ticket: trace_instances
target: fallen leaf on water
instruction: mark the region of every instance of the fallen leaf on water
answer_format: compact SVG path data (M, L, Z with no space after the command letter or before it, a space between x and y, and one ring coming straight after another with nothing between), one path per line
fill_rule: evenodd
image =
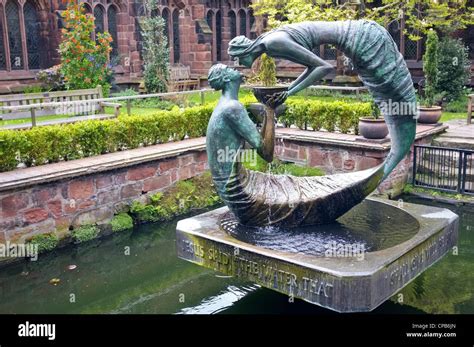
M54 278L50 280L49 283L56 286L58 283L59 285L60 279L58 278Z
M68 268L68 270L73 270L77 268L77 265L71 264L73 265L69 265Z

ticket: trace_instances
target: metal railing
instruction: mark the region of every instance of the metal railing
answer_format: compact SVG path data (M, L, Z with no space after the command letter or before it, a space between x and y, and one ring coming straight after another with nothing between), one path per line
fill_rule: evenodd
M414 145L412 184L415 186L433 189L451 193L470 194L474 195L474 151L470 150L420 145Z

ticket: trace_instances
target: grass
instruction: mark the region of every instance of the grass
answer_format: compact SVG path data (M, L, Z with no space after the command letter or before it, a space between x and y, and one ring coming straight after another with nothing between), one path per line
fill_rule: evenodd
M427 188L420 187L416 187L411 184L406 184L403 190L403 193L408 194L418 193L431 196L435 198L437 197L451 199L459 201L470 201L474 202L474 197L467 195L456 193L450 193Z
M440 122L446 122L450 120L459 119L467 119L467 112L465 113L446 112L444 112L443 110L442 114L442 118L441 116Z

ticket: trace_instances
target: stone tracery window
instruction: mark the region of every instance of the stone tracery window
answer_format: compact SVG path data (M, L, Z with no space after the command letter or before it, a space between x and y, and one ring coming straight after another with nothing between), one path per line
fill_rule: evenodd
M40 36L40 30L39 25L40 25L36 9L30 0L24 6L24 17L26 37L26 42L28 57L29 69L40 69L40 59L39 50L40 44L39 40Z
M5 49L3 41L3 39L2 39L4 35L3 34L4 30L2 21L0 21L0 70L4 70L6 68L5 55Z
M117 59L119 55L118 46L118 35L117 18L117 14L118 12L116 7L112 5L108 9L107 13L108 21L108 31L110 34L113 40L111 44L112 48L111 57L113 59Z
M236 15L234 11L232 10L231 9L228 13L228 16L230 20L230 39L231 39L237 36L237 26Z
M120 9L116 1L101 1L101 3L95 3L98 1L87 0L87 2L84 1L84 7L87 13L91 13L94 17L95 29L94 36L98 33L103 33L107 31L111 36L113 40L111 44L112 50L110 57L113 62L117 63L120 55L118 36L118 24Z
M105 29L105 13L104 9L101 5L97 5L94 7L94 11L93 13L95 21L95 32L96 34L100 33L104 33Z
M179 10L175 9L173 12L172 18L173 38L173 61L175 64L179 63L180 59L180 38L179 17Z
M23 55L21 34L20 27L20 20L19 13L20 7L16 1L10 0L6 3L5 9L7 22L7 33L9 48L11 70L19 70L23 69Z
M212 61L217 62L222 61L223 54L222 53L222 13L220 9L220 4L216 1L211 1L211 6L218 6L213 8L207 12L206 20L208 25L212 32L211 47Z
M40 69L40 50L39 50L41 38L40 33L40 24L37 7L35 1L29 0L22 2L15 0L7 0L1 9L0 22L0 70L8 70L6 71L36 69Z
M253 10L249 6L249 1L241 0L231 0L227 3L230 9L227 15L229 17L230 27L230 37L231 39L238 35L243 35L250 38L255 38L255 18L253 14Z
M161 16L164 20L166 24L164 29L164 33L167 38L168 47L170 48L170 64L178 64L180 61L181 46L180 41L180 11L176 8L170 8L170 4L169 0L159 0L158 3L159 5L157 10L151 15L160 16L161 11Z

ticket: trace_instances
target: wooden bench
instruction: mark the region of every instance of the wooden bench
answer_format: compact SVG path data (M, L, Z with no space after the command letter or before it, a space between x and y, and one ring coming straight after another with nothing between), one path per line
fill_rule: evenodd
M93 89L88 89L64 91L34 93L22 94L0 95L0 120L13 120L29 118L30 122L26 123L7 125L0 127L4 129L23 129L32 127L66 123L71 123L84 120L114 118L119 116L121 104L98 101L94 101L103 98L102 86L99 86ZM44 121L38 121L37 117L52 116L53 115L63 115L71 117ZM105 114L105 107L114 107L114 114ZM44 106L37 104L45 104Z
M472 120L473 104L474 98L474 94L469 94L468 97L468 111L467 120L467 124L471 124Z
M189 66L179 65L174 65L170 67L169 85L168 88L171 91L176 91L195 90L200 88L200 79L191 75Z

